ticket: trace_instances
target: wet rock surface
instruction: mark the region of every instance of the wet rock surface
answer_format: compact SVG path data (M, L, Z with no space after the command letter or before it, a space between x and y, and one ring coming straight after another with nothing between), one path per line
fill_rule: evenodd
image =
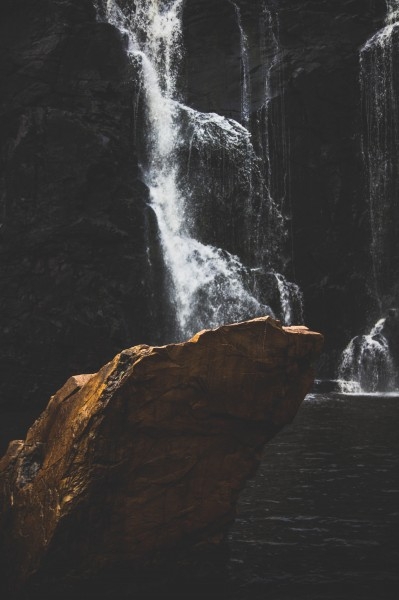
M170 553L187 561L191 551L201 547L209 549L220 543L227 526L234 519L236 502L247 478L253 474L260 461L263 445L294 417L313 380L312 364L321 350L323 337L303 327L282 328L278 322L266 317L199 333L186 343L161 347L139 346L124 351L94 375L72 377L51 399L46 410L30 429L25 441L13 441L0 463L0 549L2 557L2 583L11 595L17 590L38 592L45 587L86 580L122 567L152 569L166 561Z
M399 371L399 308L391 308L387 313L382 333L388 342L389 348L394 364L396 376L395 379L397 386L399 383L399 379L398 375Z
M1 24L1 96L0 113L2 174L0 180L1 215L0 244L0 325L1 335L0 366L2 374L0 385L0 411L40 410L42 398L78 369L96 370L116 353L145 334L143 324L150 319L153 285L148 285L148 212L146 208L147 191L138 178L137 153L133 133L136 71L127 58L123 40L115 29L96 20L92 3L87 1L16 2L4 2Z
M236 80L242 82L239 31L234 5L240 8L243 27L248 38L251 91L252 132L255 143L260 143L265 134L265 76L269 77L267 88L269 107L266 127L269 131L272 171L278 174L282 164L289 174L289 183L274 182L273 197L282 208L291 236L286 249L287 271L304 292L306 323L326 334L326 351L321 366L321 376L333 376L336 357L350 338L361 330L372 314L371 322L379 317L371 283L370 222L361 146L362 130L359 53L361 46L382 26L387 4L382 0L366 2L359 0L256 1L236 0L189 0L186 9L185 23L187 58L187 98L192 107L205 111L214 111L240 120L241 89ZM332 314L339 315L339 324L330 320ZM362 303L352 302L353 298L362 298ZM387 286L394 288L394 281L387 281Z
M154 215L147 207L148 193L140 175L142 119L140 97L137 93L138 67L127 60L125 42L114 28L97 20L92 0L3 0L1 24L0 95L0 221L0 371L1 448L14 436L23 437L29 420L43 409L43 400L77 370L95 371L118 351L146 339L152 344L171 339L171 317L164 285L165 278ZM340 353L350 338L364 329L368 314L375 310L370 289L370 231L360 144L359 48L382 24L386 8L384 0L291 0L258 2L219 0L187 0L184 11L185 91L188 104L198 110L216 112L239 119L241 96L240 36L234 4L239 6L250 49L252 128L255 146L260 146L265 136L265 68L270 70L270 93L269 121L274 197L284 213L290 235L279 255L285 255L286 274L300 285L304 293L306 323L326 334L327 343L321 376L333 376L334 356ZM230 251L239 252L245 237L237 217L232 235L224 225L212 226ZM207 230L215 219L205 211L204 239L217 242ZM286 161L289 178L280 166ZM237 196L234 203L240 207L243 199ZM194 151L191 169L196 170ZM276 15L270 23L268 13Z

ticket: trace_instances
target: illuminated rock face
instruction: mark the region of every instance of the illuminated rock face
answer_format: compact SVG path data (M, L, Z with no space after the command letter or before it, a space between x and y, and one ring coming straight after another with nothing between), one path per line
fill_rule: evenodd
M122 564L137 567L161 561L171 550L217 543L234 518L236 501L245 481L256 469L265 443L293 419L313 380L312 363L321 350L322 336L303 327L283 327L270 317L262 318L201 332L185 343L160 347L142 345L123 351L96 374L72 377L50 401L46 410L29 431L25 441L12 442L0 465L0 549L7 558L6 573L12 589L26 585L32 578L42 582L52 578L91 576Z

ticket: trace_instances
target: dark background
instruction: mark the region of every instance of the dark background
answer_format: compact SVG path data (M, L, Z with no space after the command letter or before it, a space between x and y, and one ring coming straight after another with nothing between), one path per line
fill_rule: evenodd
M170 340L170 309L164 290L165 275L153 216L147 205L148 192L140 177L139 162L143 159L141 106L137 68L128 62L122 38L113 27L97 21L91 0L3 0L0 24L0 339L0 438L2 449L10 439L23 436L26 428L47 403L49 397L73 373L94 372L120 350L138 343L163 343ZM278 15L280 46L273 75L272 115L286 126L275 134L285 139L274 141L273 166L276 173L283 159L288 161L289 178L283 207L290 233L285 250L286 274L300 285L305 297L305 324L326 335L326 348L320 364L320 376L333 376L339 354L352 336L362 332L380 317L371 288L370 234L366 187L360 142L362 126L359 81L359 47L382 26L386 8L384 0L269 0L270 9ZM186 0L184 15L185 75L186 101L191 107L240 119L240 44L234 8L227 0ZM255 130L263 108L259 41L259 2L238 1L249 39L252 94L252 126ZM395 303L395 281L388 281L385 297L386 307Z

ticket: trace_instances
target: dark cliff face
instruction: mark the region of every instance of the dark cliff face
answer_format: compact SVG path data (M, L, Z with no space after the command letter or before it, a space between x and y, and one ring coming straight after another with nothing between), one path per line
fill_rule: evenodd
M373 294L370 247L371 239L366 183L361 148L361 100L359 78L359 49L382 26L386 10L385 0L368 1L354 0L325 1L261 0L254 2L236 0L235 4L240 7L243 26L249 39L252 119L251 127L255 143L264 124L261 108L265 101L265 64L270 78L268 91L271 105L267 125L272 142L272 169L281 180L287 172L289 180L283 201L278 193L282 181L274 181L272 195L281 202L291 236L286 251L290 261L290 276L301 286L305 300L305 322L326 334L326 352L323 373L332 376L337 356L352 336L362 330L367 322L379 317ZM185 33L187 85L187 99L192 106L202 111L212 110L239 119L241 94L239 86L241 62L238 25L233 3L229 0L188 0L185 15Z
M139 179L133 126L136 113L135 73L126 56L123 40L115 29L106 24L96 22L92 3L87 1L51 2L14 0L3 5L1 27L1 174L0 185L2 205L0 288L1 296L0 404L3 410L21 409L42 401L51 390L73 372L95 369L115 352L147 335L152 289L148 282L148 216L146 208L146 189Z
M141 98L136 94L137 69L128 62L123 38L113 27L97 21L92 0L3 0L0 28L1 128L0 331L2 337L0 395L1 410L40 410L45 397L73 372L92 372L122 348L142 342L164 342L171 319L162 293L164 277L153 214L147 208L148 192L140 179L141 141ZM258 2L237 0L250 48L252 127L255 145L261 147L265 126L271 132L274 193L280 196L291 236L286 246L288 275L300 284L305 295L306 323L325 334L328 354L340 351L351 336L364 326L367 311L373 309L367 282L369 277L369 230L360 144L359 48L381 25L385 10L384 0L293 0ZM242 69L236 7L228 0L186 0L184 13L186 96L189 106L239 119L241 98L240 75ZM266 74L269 78L271 103L265 125L264 96ZM9 424L3 419L4 436L8 436ZM24 433L16 429L8 437L19 437Z
M281 14L283 43L292 43L292 30L301 31L300 46L293 44L289 49L293 70L287 91L287 123L291 144L291 185L293 216L293 237L296 274L306 298L306 316L311 323L325 331L328 338L328 349L339 353L353 334L362 330L368 320L367 314L374 309L370 286L371 272L370 238L367 196L361 147L361 124L359 70L359 49L380 26L385 10L385 2L341 2L310 2L306 4L307 16L286 7ZM297 18L297 25L291 29L285 23Z

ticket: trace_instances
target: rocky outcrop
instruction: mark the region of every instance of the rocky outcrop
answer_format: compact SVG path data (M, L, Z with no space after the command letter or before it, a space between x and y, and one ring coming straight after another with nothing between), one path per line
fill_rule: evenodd
M180 549L186 557L193 547L216 544L233 518L238 494L259 463L263 445L294 417L313 380L312 363L321 349L322 336L303 327L282 328L278 322L266 317L199 333L186 343L159 347L139 346L123 351L96 374L72 377L50 401L46 410L29 431L25 441L12 442L0 465L0 548L4 568L3 581L8 579L13 589L33 583L50 585L52 579L95 577L118 566L142 567L161 563L165 556Z
M137 71L127 58L124 42L116 29L97 20L92 0L6 1L2 4L0 78L0 286L0 325L1 337L0 360L0 409L4 423L4 411L43 410L42 401L72 373L79 369L95 371L119 351L143 339L159 344L156 332L152 338L143 323L163 321L160 316L152 313L152 298L163 275L159 268L153 282L148 251L151 247L152 221L147 209L147 190L138 178L138 151L134 135L139 113L136 91Z

